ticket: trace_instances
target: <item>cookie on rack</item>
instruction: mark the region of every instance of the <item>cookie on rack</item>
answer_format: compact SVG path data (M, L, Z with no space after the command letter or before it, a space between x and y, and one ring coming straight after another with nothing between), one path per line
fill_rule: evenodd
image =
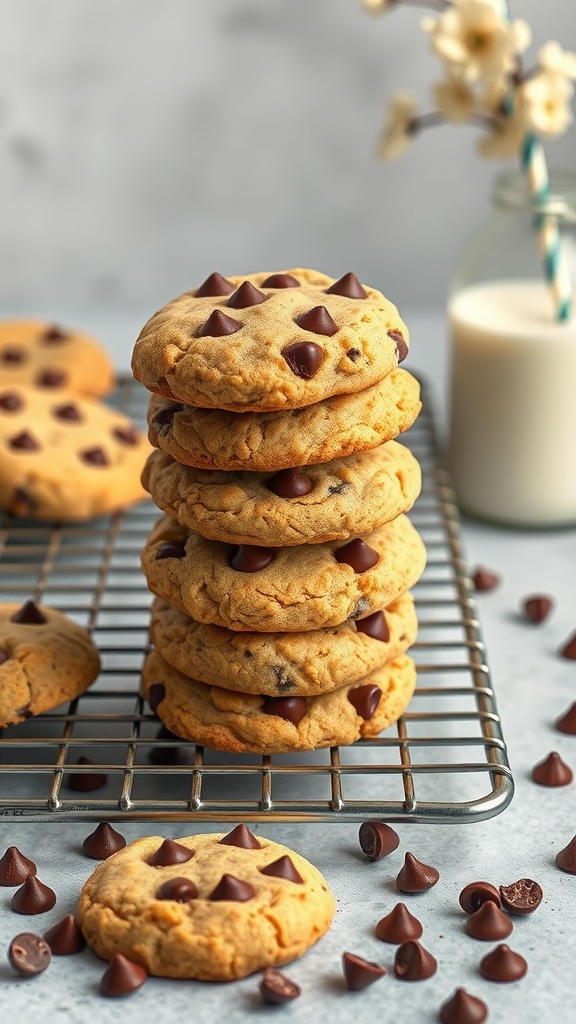
M152 592L196 620L240 631L298 632L336 625L350 618L360 619L384 608L416 583L425 568L426 550L423 542L407 516L403 515L365 535L349 540L291 547L233 546L204 538L180 525L171 517L163 514L155 525L142 550L142 567Z
M100 957L108 960L118 953L143 966L150 975L209 981L231 981L265 968L280 966L300 956L329 929L334 913L334 898L321 871L292 849L252 833L242 824L229 833L194 834L174 841L154 835L134 841L99 865L82 888L77 911L78 921L90 948Z
M408 449L393 440L374 449L357 453L322 464L267 473L200 470L180 464L157 449L150 455L142 477L143 486L149 491L156 505L179 522L206 537L234 544L254 544L278 546L321 543L365 533L409 510L418 496L421 486L421 470L418 462Z
M147 497L139 478L151 448L145 434L136 429L129 418L95 399L81 398L69 391L34 388L21 385L0 386L0 509L17 516L32 518L80 521L125 507Z
M340 625L297 633L280 633L236 632L217 626L197 622L160 599L155 600L152 607L150 631L154 646L167 662L185 675L204 683L238 691L276 696L308 696L329 691L359 680L391 659L400 656L413 644L417 634L417 621L412 594L406 593L385 608L357 621L350 619Z
M0 727L19 723L54 708L84 692L98 676L100 666L99 655L87 631L65 615L53 609L28 601L21 605L14 603L0 604Z
M220 750L238 753L248 752L266 754L304 751L331 746L351 744L359 739L373 737L396 721L407 707L415 688L416 672L413 660L407 654L393 660L356 682L325 693L308 697L296 696L271 697L263 694L243 693L205 684L191 679L168 664L156 650L148 655L143 671L142 691L165 726L180 738Z
M419 382L407 371L399 367L380 382L359 393L337 396L303 409L272 413L238 413L196 408L172 402L158 395L151 396L148 412L149 438L153 446L162 450L182 464L207 469L271 471L325 462L356 452L372 449L397 436L412 425L421 409Z
M0 387L15 385L29 385L48 389L54 396L63 388L81 396L100 397L110 392L114 386L114 372L111 359L100 343L83 332L44 321L34 320L0 320Z
M214 273L200 287L169 302L145 324L136 342L132 362L133 375L150 390L194 406L235 411L274 411L301 408L336 395L361 391L385 377L408 354L408 331L395 306L378 290L362 285L351 272L336 280L314 270L298 268L276 273L265 272L227 279Z

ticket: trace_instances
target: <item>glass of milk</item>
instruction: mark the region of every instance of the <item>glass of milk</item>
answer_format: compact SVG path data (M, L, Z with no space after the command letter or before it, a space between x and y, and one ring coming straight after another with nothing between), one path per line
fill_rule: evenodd
M451 340L451 364L448 463L459 504L464 512L490 521L516 527L541 528L576 524L576 173L553 175L551 205L563 230L563 246L569 260L575 294L572 321L556 323L550 289L544 282L536 233L533 226L534 211L522 175L513 171L497 178L493 197L496 211L462 251L452 283L447 309Z

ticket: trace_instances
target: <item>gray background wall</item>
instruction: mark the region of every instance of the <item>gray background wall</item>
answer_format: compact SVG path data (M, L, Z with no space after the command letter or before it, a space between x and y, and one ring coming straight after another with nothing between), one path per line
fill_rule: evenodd
M337 275L350 268L403 306L442 306L450 269L461 240L486 213L491 179L498 165L481 160L475 153L476 134L472 128L446 127L420 136L406 157L391 165L375 160L374 147L389 96L394 89L412 88L428 106L428 85L440 72L439 62L428 54L417 11L408 7L377 19L365 14L354 0L0 0L0 313L33 311L67 319L79 309L134 310L145 317L170 297L198 282L212 269L235 273L308 264ZM513 11L531 21L537 45L553 37L576 50L576 17L573 0L526 0ZM548 147L549 162L575 167L575 129Z

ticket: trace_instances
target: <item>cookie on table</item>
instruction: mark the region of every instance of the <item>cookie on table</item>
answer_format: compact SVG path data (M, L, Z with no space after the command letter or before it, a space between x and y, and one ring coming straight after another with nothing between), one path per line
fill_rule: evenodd
M142 550L142 567L152 592L196 620L240 631L297 632L336 625L350 618L360 619L385 607L415 584L424 570L426 551L422 540L405 514L360 538L323 544L280 547L233 546L204 538L164 514L156 523Z
M150 631L155 648L167 662L185 675L202 682L242 692L267 694L271 696L312 695L332 690L362 678L391 659L403 654L416 640L417 621L412 594L407 593L398 598L385 609L363 619L347 621L337 626L297 633L280 633L236 632L220 627L197 622L160 599L153 601Z
M84 692L97 677L100 665L98 652L86 630L65 615L53 609L29 601L22 605L14 603L0 603L0 727L19 723L54 708Z
M82 887L77 912L78 922L90 947L98 956L109 960L118 952L143 966L150 975L209 981L232 981L267 967L276 967L299 957L329 929L335 911L334 898L323 875L314 865L290 848L252 833L242 824L229 833L213 833L188 836L172 841L154 835L134 841L99 865Z
M395 659L356 682L325 693L308 697L294 696L272 697L260 694L238 692L192 680L168 664L157 651L148 654L143 671L142 691L165 726L180 738L219 750L238 753L249 752L263 754L294 752L352 743L359 739L375 736L397 720L407 707L415 688L416 672L413 660L407 654Z
M409 510L420 493L421 473L419 463L407 448L393 440L374 449L354 454L322 464L267 473L200 470L182 465L157 449L151 453L141 480L157 506L183 524L205 537L235 544L288 545L319 543L365 533Z
M135 428L129 418L94 399L81 398L70 392L11 385L0 387L0 508L14 515L38 519L83 520L124 507L147 497L139 478L151 448L145 434Z
M81 396L100 397L110 392L114 386L114 371L110 357L98 342L85 333L48 322L33 320L0 321L0 387L23 384L44 388L54 394L65 388Z
M148 409L149 438L153 446L162 450L182 464L207 469L270 471L325 462L360 451L372 449L397 436L412 425L421 409L419 382L407 371L399 367L380 382L359 393L334 397L303 409L272 413L239 413L195 408L172 402L153 394Z

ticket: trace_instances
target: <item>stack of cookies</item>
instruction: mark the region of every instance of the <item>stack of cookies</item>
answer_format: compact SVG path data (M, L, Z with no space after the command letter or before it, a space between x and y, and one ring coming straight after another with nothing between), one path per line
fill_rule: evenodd
M406 652L416 637L417 622L410 590L426 565L424 544L406 515L419 493L422 479L416 458L394 438L412 424L420 409L418 381L398 365L408 353L407 331L394 305L349 273L337 281L311 269L226 279L218 274L166 305L148 321L135 344L133 374L153 393L149 406L149 437L153 447L142 481L163 513L142 553L143 571L155 596L150 629L154 647L143 670L143 693L166 727L177 736L222 750L267 754L346 744L376 734L396 720L408 704L415 685L415 666Z

